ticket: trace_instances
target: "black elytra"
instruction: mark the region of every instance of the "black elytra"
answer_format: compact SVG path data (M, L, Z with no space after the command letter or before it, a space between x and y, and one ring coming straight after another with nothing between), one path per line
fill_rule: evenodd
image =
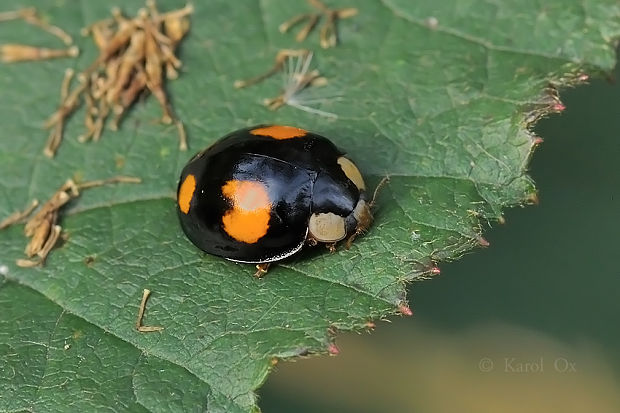
M193 157L182 170L177 193L177 211L183 231L196 246L205 252L231 260L249 263L267 263L280 260L300 250L304 244L321 242L330 243L352 236L366 229L372 220L367 204L364 183L355 165L327 138L295 127L275 125L260 125L230 133Z

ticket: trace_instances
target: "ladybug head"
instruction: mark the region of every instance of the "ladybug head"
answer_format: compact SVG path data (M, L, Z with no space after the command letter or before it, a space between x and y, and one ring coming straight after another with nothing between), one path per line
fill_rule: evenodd
M358 169L352 161L342 156L337 159L339 167L339 174L319 175L314 187L313 211L308 223L308 238L311 244L319 242L333 244L346 238L347 249L358 234L365 232L371 226L373 219L371 205L367 200L364 181Z

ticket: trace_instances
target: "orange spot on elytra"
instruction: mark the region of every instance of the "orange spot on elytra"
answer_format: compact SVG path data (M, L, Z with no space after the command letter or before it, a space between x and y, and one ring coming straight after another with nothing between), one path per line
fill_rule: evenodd
M269 223L271 207L271 203L266 188L262 183L255 181L249 181L231 180L226 182L222 189L222 194L230 200L232 207L222 217L223 228L230 236L238 241L248 243L255 243L266 234L269 228Z
M265 136L280 140L283 139L288 139L298 137L302 137L309 133L305 130L296 127L276 125L275 125L254 129L250 131L251 134L256 135Z
M178 204L181 211L186 214L189 212L191 199L192 199L196 186L196 181L194 175L190 174L186 176L179 190L178 197Z

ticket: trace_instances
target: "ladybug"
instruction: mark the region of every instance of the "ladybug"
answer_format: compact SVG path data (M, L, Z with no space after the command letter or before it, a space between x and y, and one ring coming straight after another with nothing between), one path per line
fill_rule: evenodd
M333 251L338 242L346 239L348 247L356 236L368 229L373 219L371 211L372 202L368 202L364 180L356 165L327 138L296 127L276 125L259 125L230 133L192 158L182 170L177 191L177 210L182 229L192 243L205 252L237 262L257 264L257 277L266 273L270 263L284 259L301 250L303 246L324 243Z

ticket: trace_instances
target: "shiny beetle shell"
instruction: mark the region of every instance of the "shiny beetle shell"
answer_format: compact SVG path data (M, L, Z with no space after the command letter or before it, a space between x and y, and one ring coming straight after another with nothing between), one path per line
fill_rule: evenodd
M296 253L306 244L328 243L332 244L345 239L352 241L355 236L368 228L372 219L366 196L364 180L355 164L327 138L295 127L274 125L262 125L236 131L222 138L190 160L181 173L177 194L177 209L183 231L192 242L203 251L235 261L250 263L267 263L277 261Z

